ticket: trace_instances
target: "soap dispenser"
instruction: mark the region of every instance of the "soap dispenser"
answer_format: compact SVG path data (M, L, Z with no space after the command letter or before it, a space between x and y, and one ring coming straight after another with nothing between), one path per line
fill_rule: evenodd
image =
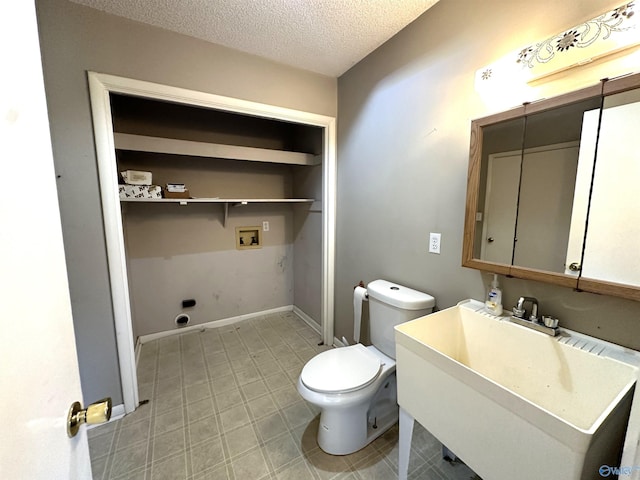
M485 304L487 310L494 315L501 315L503 311L502 300L502 292L498 285L498 281L497 274L494 274Z

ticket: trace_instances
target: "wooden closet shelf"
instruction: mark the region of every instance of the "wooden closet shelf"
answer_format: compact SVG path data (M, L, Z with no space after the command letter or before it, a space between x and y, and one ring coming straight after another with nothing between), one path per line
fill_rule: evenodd
M314 199L299 198L287 199L245 199L213 198L160 198L121 198L120 202L143 203L178 203L182 204L189 203L227 203L238 204L261 203L314 203Z
M312 166L321 164L321 156L304 153L270 149L221 144L174 139L121 133L115 132L114 136L115 148L121 150L148 152L214 158L253 161L271 163Z

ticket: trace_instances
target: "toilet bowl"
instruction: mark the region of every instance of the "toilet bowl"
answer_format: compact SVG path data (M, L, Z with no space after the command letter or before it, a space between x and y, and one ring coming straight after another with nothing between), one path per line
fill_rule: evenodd
M366 346L359 344L328 350L315 356L304 366L297 383L298 392L307 401L321 409L317 438L320 448L327 453L335 455L345 455L360 450L391 427L398 419L398 412L395 370L395 345L393 330L394 325L431 313L435 301L432 296L383 280L377 280L366 286L370 304L370 334L373 345ZM359 332L359 324L353 330Z
M395 361L371 346L367 347L360 344L326 351L311 359L304 368L298 380L298 391L305 400L321 408L321 413L317 438L320 448L326 452L335 455L345 455L361 449L394 424L398 418L397 396L395 382ZM373 398L377 400L371 409Z

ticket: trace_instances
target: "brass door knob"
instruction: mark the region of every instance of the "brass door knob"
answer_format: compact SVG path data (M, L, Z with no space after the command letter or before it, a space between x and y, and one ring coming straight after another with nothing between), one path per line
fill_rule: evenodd
M67 425L67 432L69 437L74 437L77 433L81 425L85 423L90 424L98 424L106 422L110 419L112 410L112 399L109 397L89 405L86 409L82 409L80 402L74 402L69 411Z

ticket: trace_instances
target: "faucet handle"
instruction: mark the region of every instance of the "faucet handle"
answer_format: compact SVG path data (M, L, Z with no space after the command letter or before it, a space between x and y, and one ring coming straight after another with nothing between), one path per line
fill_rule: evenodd
M523 308L519 308L516 306L514 307L513 308L513 316L520 318L524 318L525 314L525 309Z

